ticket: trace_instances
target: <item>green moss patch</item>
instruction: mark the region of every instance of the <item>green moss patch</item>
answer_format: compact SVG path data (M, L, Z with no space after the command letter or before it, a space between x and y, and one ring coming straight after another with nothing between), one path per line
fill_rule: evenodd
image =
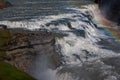
M24 73L20 71L15 67L11 66L11 65L4 62L0 61L0 80L36 80L34 79L30 76L25 73Z
M8 44L7 43L10 39L11 38L9 30L1 29L0 30L0 57L6 57L6 53L5 53L7 46L4 44Z

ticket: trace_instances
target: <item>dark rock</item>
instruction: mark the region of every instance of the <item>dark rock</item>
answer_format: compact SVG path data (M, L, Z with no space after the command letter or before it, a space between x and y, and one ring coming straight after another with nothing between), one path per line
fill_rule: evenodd
M13 29L9 29L11 33L11 38L7 44L7 48L8 46L6 53L8 57L7 61L5 58L6 62L10 63L10 64L15 66L19 69L25 72L27 72L30 67L34 64L34 60L36 60L37 56L42 55L45 53L47 56L47 54L49 55L50 54L51 59L51 63L55 64L55 67L50 66L51 68L55 68L61 64L59 57L59 55L55 54L55 48L54 50L55 43L55 39L53 35L52 34L52 33L44 31L31 31L27 30Z
M102 13L106 18L110 20L118 23L119 25L120 23L120 0L99 0L98 4L99 4L99 7ZM98 1L98 0L97 0L97 1Z
M5 29L7 29L7 26L5 25L0 25L0 28Z
M0 61L3 61L5 59L2 57L0 57Z
M1 9L12 6L13 5L9 2L2 0L0 0L0 9Z
M95 3L97 3L101 0L94 0Z

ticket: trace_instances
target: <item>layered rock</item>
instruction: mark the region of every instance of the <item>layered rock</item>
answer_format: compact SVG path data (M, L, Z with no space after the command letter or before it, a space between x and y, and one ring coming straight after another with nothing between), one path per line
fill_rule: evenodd
M36 57L41 55L44 54L49 55L50 58L51 56L51 63L53 63L55 67L50 67L53 68L54 68L60 65L61 64L60 62L59 55L54 53L56 52L55 49L55 39L52 33L51 32L43 31L31 31L20 29L14 29L12 30L11 28L10 32L11 30L11 37L12 37L10 41L6 44L8 47L6 52L9 59L5 61L13 65L14 66L15 66L19 69L25 72L28 72L29 69L32 64L32 61L33 63L35 58L36 60Z

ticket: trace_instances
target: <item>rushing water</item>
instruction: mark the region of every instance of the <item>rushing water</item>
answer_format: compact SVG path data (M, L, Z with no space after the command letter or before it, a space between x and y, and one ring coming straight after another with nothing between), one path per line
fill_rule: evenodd
M57 15L67 13L73 13L73 12L71 9L67 9L73 6L75 6L74 2L75 3L79 4L82 1L77 0L18 0L20 1L13 0L9 0L7 1L11 2L14 6L0 11L0 18L1 16L0 20L25 20L37 18L40 17L38 18L50 15ZM69 5L72 4L74 5Z
M56 41L55 45L56 49L56 54L58 54L63 55L60 57L62 62L61 66L60 66L55 69L51 69L48 64L50 64L50 63L49 59L52 58L48 55L37 56L34 62L35 62L34 69L30 71L32 72L30 74L34 76L36 79L41 80L120 80L120 63L119 58L120 49L120 45L117 41L110 33L105 30L103 26L96 22L96 21L93 14L89 9L83 8L80 6L85 5L92 3L87 0L18 0L20 1L14 0L8 0L15 6L7 8L0 11L0 24L8 25L9 28L24 28L32 30L47 29L47 30L55 33L61 35L61 37L56 36Z

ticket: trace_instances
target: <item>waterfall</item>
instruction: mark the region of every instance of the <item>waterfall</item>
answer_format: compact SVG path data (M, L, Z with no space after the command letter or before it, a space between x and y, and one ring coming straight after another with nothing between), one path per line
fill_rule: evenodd
M54 46L56 50L55 49L57 55L63 55L59 57L61 60L62 64L57 67L58 68L51 68L52 65L52 67L54 66L52 62L49 60L52 58L49 53L49 55L45 53L41 55L38 55L33 62L32 70L31 70L30 74L36 78L38 80L119 80L120 78L120 74L113 68L117 69L116 64L112 65L115 62L120 61L113 60L113 63L108 63L110 58L110 60L114 58L119 56L120 50L119 51L120 46L117 46L116 50L112 48L117 44L117 43L113 37L106 32L105 31L102 25L98 24L94 19L94 15L93 14L89 9L84 8L78 9L80 8L70 8L74 13L59 14L57 15L45 16L44 18L38 17L40 18L33 19L26 21L27 20L21 21L0 21L0 24L8 25L8 28L22 28L36 31L42 30L46 30L51 32L54 33L55 38L55 42L56 41ZM112 44L110 45L107 44Z
M56 71L49 68L48 66L51 65L49 61L49 57L46 55L44 55L40 56L42 55L38 55L34 61L33 64L34 62L33 66L34 65L31 69L33 69L30 74L34 77L39 80L57 80L56 75Z

